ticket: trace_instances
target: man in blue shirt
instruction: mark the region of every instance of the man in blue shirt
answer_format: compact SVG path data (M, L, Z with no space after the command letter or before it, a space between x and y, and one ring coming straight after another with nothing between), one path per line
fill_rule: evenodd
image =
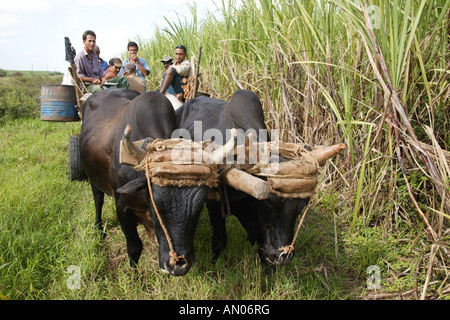
M149 75L150 69L148 63L144 58L137 57L138 47L137 43L132 41L128 43L127 48L129 54L129 58L123 62L122 67L118 75L122 76L125 70L125 66L128 64L135 64L136 66L136 71L137 69L136 76L137 76L141 78L145 81L145 77ZM146 91L148 90L146 85Z
M94 51L96 54L99 60L101 66L104 72L105 74L109 66L107 62L100 57L100 47L99 49L98 45L95 45Z
M166 70L170 67L169 66L173 64L173 58L167 55L165 55L161 61L163 64L165 70ZM167 93L171 94L176 95L176 94L172 86L170 84L166 91ZM164 82L165 76L165 71L162 76L162 82Z

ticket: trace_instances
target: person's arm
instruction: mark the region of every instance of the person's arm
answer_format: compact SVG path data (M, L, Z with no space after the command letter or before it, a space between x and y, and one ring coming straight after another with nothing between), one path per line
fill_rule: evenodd
M82 76L84 77L78 77L78 79L82 81L84 83L101 84L102 82L102 80L94 78L88 77ZM103 79L103 76L102 77Z
M136 63L140 71L144 76L144 77L148 76L149 72L149 68L148 64L145 59L144 62L145 65L142 64L138 57L136 57Z
M116 77L119 76L114 73L109 71L108 71L107 72L104 76L105 79L108 80Z
M77 78L84 83L100 84L104 82L102 72L100 72L99 79L91 77L86 76L85 67L80 57L80 56L77 55L74 62L77 69Z
M79 79L84 83L100 84L105 83L107 79L102 75L99 75L99 79L90 77L82 76L78 75L78 79Z
M160 92L163 94L167 93L166 92L166 91L171 84L173 80L173 67L172 65L168 67L164 74L162 83L161 84Z
M136 54L132 54L131 56L130 54L130 60L129 58L130 63L135 63L139 69L140 71L144 76L145 78L149 73L149 67L147 62L145 59L141 59L143 60L143 63L142 63Z

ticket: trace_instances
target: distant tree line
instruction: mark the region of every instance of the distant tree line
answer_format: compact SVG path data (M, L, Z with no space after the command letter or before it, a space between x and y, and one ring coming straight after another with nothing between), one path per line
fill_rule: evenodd
M17 71L8 71L1 68L0 69L0 77L13 76L18 76L31 75L36 74L44 76L48 76L63 75L63 73L56 71L23 71L25 72Z

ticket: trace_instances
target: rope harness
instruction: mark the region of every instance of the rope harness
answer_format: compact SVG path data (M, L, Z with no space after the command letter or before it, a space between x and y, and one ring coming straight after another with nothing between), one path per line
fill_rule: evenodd
M208 153L204 151L211 142L194 142L190 140L178 139L156 139L146 147L147 154L140 164L133 168L138 171L145 170L151 201L159 222L163 230L170 249L169 256L169 263L173 266L182 258L188 264L184 255L178 256L174 249L169 233L163 222L154 200L151 183L161 186L200 186L204 185L210 188L216 188L219 183L219 178L217 164L211 163ZM305 217L311 204L311 200L317 186L320 167L315 157L303 146L296 144L280 142L266 142L256 144L257 150L257 163L243 170L250 174L266 178L271 186L271 192L283 198L310 198L305 210L297 226L295 234L291 244L280 248L281 254L290 255L294 250L294 246ZM277 155L289 160L284 162L270 163L271 158ZM249 151L246 147L246 159L249 159Z
M298 236L301 227L311 204L312 197L315 192L318 182L317 178L320 172L320 165L314 156L304 146L296 144L280 142L267 142L257 144L258 150L262 151L262 156L256 164L245 172L267 178L271 185L271 192L283 198L310 198L304 212L297 226L296 231L291 244L277 249L281 252L280 256L283 255L289 256L294 250L294 245ZM279 162L274 165L268 162L272 155L272 150L278 150L277 155L289 159L287 162Z
M219 180L219 176L217 172L217 164L213 163L205 149L209 148L210 142L194 142L190 140L180 139L157 139L146 146L147 154L140 164L133 168L138 171L148 170L147 174L151 177L152 182L159 186L172 186L183 187L202 186L204 185L210 188L214 188L218 186Z
M257 144L259 158L256 164L245 170L247 173L266 178L271 186L270 192L284 198L307 198L313 195L314 189L318 182L317 178L320 172L320 166L315 157L303 146L291 143L277 142L266 142ZM280 156L288 161L282 161L276 156Z
M149 156L148 158L147 156L145 160L147 165L146 165L145 169L150 198L154 209L160 224L163 230L170 249L169 254L169 264L173 266L181 259L184 259L186 263L186 266L188 266L188 263L184 255L178 256L176 252L174 250L172 242L169 234L162 220L161 216L154 200L151 184L149 160Z
M299 232L300 229L303 223L303 221L309 208L311 203L312 197L311 197L308 202L307 206L297 226L297 228L293 239L290 245L287 245L278 249L281 253L287 255L285 256L289 256L294 250L294 245L298 236Z
M169 263L172 267L182 258L188 267L188 262L184 255L178 256L174 249L171 238L164 224L154 199L152 188L152 182L160 186L198 186L205 185L211 188L217 187L218 183L217 165L214 163L207 163L203 160L209 160L208 154L203 151L208 145L207 143L196 143L190 140L178 139L162 140L164 139L156 139L146 147L147 151L147 155L141 163L133 168L138 171L145 170L145 173L151 202L161 227L164 233L169 246ZM180 153L184 156L174 161L172 160L174 155L180 155ZM192 159L197 160L195 165L190 163ZM184 166L188 166L184 171Z

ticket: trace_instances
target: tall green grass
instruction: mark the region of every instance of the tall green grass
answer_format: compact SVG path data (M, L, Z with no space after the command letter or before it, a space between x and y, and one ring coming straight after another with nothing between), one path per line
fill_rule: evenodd
M16 72L7 71L13 75L0 77L0 125L8 120L27 117L39 117L40 103L40 92L42 84L60 84L62 80L62 76L58 75L49 75L49 72L32 72L22 71L19 76Z
M351 217L350 230L357 234L369 227L377 227L387 233L403 234L405 228L426 240L428 251L433 243L446 237L450 229L450 173L448 164L450 160L449 72L448 29L450 14L450 2L444 0L352 1L328 0L249 0L238 6L236 1L224 0L217 3L222 14L210 15L200 22L193 5L190 19L181 18L177 21L170 21L167 27L157 32L157 38L141 39L149 49L147 57L152 58L151 52L171 52L178 42L188 43L189 55L195 55L198 47L202 45L201 80L200 91L206 91L216 98L228 100L238 88L250 89L257 93L262 101L268 127L279 130L284 141L299 141L317 145L328 145L344 141L348 148L326 166L323 174L324 182L319 188L315 200L316 205L327 205L323 200L330 193L337 193L341 199L338 214L344 217ZM430 258L435 252L429 252L422 262L438 269L442 267ZM449 287L446 278L438 277L444 289ZM449 262L446 258L439 263L444 265L447 275ZM443 256L448 246L438 248ZM159 82L159 73L150 82ZM331 205L327 210L335 210Z

